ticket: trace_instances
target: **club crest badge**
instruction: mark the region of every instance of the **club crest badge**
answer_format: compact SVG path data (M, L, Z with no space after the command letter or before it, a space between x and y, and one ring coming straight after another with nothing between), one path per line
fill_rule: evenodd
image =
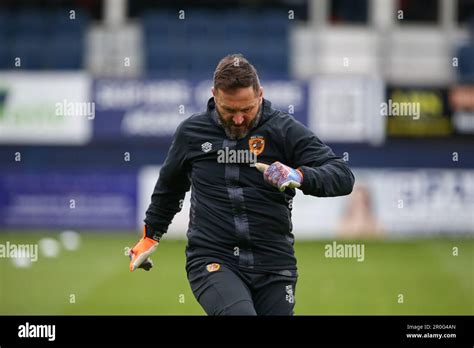
M220 268L220 264L216 263L211 263L206 266L207 271L210 272L214 272L219 270Z
M249 140L249 149L253 154L257 156L261 154L264 150L265 146L265 139L261 136L255 135L257 136L251 136Z

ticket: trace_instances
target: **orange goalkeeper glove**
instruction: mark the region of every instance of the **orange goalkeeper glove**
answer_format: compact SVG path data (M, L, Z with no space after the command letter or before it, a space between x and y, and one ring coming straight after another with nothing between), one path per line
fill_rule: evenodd
M148 271L153 267L153 263L149 256L156 251L158 246L161 235L161 233L155 233L151 239L147 234L147 225L144 228L144 235L135 246L131 249L127 247L125 251L125 255L130 257L130 263L129 268L132 273L136 268L141 268Z

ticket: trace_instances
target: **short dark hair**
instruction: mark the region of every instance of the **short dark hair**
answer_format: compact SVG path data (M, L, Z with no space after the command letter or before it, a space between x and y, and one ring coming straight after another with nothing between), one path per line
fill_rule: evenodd
M260 88L260 84L257 71L253 65L241 54L230 54L221 59L216 68L213 81L215 89L220 89L226 91L231 91L240 88L244 88L252 86L256 94Z

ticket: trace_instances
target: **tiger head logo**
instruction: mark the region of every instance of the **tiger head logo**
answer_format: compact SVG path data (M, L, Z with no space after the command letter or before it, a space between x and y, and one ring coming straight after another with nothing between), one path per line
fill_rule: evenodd
M265 140L263 136L262 136L254 135L256 136L251 136L249 140L249 149L253 154L257 156L261 154L264 150L265 146Z

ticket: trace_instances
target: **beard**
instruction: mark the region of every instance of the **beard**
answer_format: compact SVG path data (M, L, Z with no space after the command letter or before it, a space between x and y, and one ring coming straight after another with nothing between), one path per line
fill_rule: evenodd
M238 126L235 125L232 119L224 120L221 115L217 112L220 124L222 125L227 136L231 140L239 140L245 138L248 134L251 129L257 124L260 118L261 112L261 106L258 111L256 116L250 121L242 123L242 125Z

